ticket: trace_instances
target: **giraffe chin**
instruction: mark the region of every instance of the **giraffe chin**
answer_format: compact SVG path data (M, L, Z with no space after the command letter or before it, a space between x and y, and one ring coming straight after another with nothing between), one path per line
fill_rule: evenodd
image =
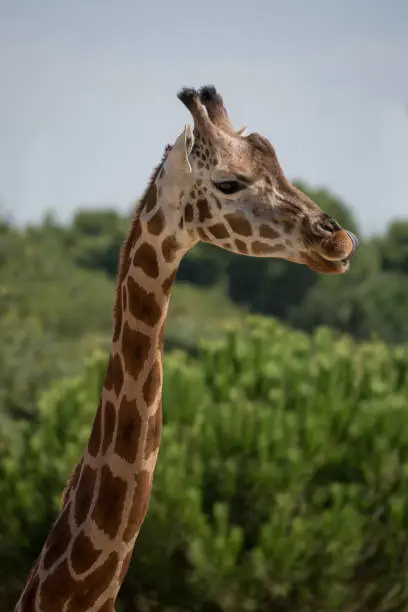
M342 274L348 271L351 262L347 259L339 260L330 260L325 258L319 254L315 253L310 254L305 254L303 263L312 270L319 273L324 274Z

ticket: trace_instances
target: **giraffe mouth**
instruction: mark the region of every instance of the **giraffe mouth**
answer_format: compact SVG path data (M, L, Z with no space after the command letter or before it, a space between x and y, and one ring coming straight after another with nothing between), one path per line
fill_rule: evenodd
M328 274L341 274L345 272L349 269L351 259L352 259L359 245L358 239L352 232L344 231L348 238L349 247L348 252L345 256L341 257L340 256L326 253L321 250L314 249L305 254L304 259L307 266L317 272Z

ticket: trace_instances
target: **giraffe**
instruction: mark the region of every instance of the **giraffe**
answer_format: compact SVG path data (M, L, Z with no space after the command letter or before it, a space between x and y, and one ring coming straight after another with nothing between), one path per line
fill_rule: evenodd
M234 129L221 96L213 85L198 89L183 88L177 97L188 108L193 120L193 128L187 123L172 147L168 145L137 206L121 253L113 315L112 345L99 403L86 449L64 491L60 512L32 569L14 612L113 612L118 593L127 571L138 534L147 513L161 436L162 419L161 404L163 370L162 361L164 326L172 287L182 256L200 240L239 254L258 257L275 257L306 265L317 273L345 273L359 241L287 180L270 141L263 136Z

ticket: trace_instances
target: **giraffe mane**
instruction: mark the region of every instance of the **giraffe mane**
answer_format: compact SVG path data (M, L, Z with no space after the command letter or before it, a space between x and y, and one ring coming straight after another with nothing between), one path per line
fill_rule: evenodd
M161 159L158 165L152 171L150 178L144 191L134 208L131 218L130 228L120 250L118 270L119 270L116 286L116 295L113 310L113 320L116 321L117 316L121 303L120 286L123 281L127 271L126 263L129 259L131 250L134 243L134 239L137 225L139 221L140 213L151 194L152 190L155 190L155 181L173 145L168 144L165 148Z

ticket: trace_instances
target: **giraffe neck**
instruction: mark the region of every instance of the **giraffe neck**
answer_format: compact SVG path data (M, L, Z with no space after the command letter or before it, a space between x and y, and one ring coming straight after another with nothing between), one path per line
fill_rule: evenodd
M114 314L114 327L111 352L99 404L86 450L73 475L65 494L63 508L31 573L15 612L97 612L113 612L116 598L129 564L136 539L148 508L153 476L159 448L162 422L161 408L163 335L171 288L183 253L179 247L176 235L164 232L164 215L157 201L157 193L154 184L149 188L122 252Z

